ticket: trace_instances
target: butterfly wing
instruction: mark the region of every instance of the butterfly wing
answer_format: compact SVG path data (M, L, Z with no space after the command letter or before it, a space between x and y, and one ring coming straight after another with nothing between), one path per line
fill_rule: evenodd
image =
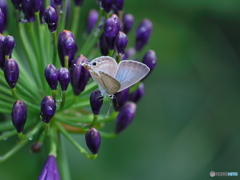
M103 72L99 71L99 73L101 77L101 79L103 83L103 85L107 95L112 95L116 93L120 88L121 85L120 84L116 79L107 74Z
M92 70L93 70L97 73L99 73L99 71L101 71L113 77L115 77L115 76L117 72L118 65L115 60L115 59L112 58L108 56L103 56L96 58L90 62Z
M150 69L144 64L140 62L130 60L120 61L118 68L117 73L115 77L116 80L120 82L121 86L118 92L123 90L131 86L139 81L143 78L149 73Z

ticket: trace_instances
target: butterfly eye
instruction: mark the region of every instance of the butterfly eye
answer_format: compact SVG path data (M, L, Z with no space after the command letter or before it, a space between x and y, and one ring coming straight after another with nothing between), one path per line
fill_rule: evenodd
M95 66L96 66L96 62L93 62L92 65Z

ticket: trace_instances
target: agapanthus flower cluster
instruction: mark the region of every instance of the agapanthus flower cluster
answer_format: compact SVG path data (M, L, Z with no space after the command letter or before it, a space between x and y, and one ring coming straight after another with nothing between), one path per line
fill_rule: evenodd
M85 28L82 32L79 28L84 21L80 21L81 10L84 6L84 0L53 0L49 1L39 0L0 0L0 113L6 114L6 119L0 121L1 140L8 139L13 136L18 135L20 143L16 144L8 153L0 155L0 162L7 160L23 147L27 142L32 141L32 152L39 152L43 146L49 147L46 162L39 174L39 179L60 179L62 172L58 172L57 162L58 154L61 150L60 143L62 135L85 156L90 159L95 159L98 155L103 138L112 138L126 129L135 117L137 104L144 94L144 83L145 79L126 89L115 94L113 99L102 97L101 92L97 89L97 85L91 78L89 71L81 65L99 56L111 56L118 62L132 59L137 60L147 65L152 72L156 65L156 55L154 51L145 49L153 28L152 21L144 19L136 25L134 16L124 11L124 0L98 0L99 9L90 9L86 21ZM72 137L71 133L85 134L86 144L81 145ZM128 35L129 31L135 31L135 47L128 46ZM105 132L104 124L110 121L115 121L115 128L110 132ZM101 109L104 105L108 107L113 101L113 106L107 111ZM143 57L138 55L145 53Z

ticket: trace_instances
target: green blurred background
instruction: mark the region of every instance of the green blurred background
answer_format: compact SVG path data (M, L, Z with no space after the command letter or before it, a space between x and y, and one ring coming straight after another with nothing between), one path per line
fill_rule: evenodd
M125 2L125 12L134 14L138 24L143 18L148 18L154 23L154 29L150 42L143 52L152 49L156 51L158 59L158 66L145 82L146 95L139 104L137 114L132 124L124 132L114 139L103 139L98 159L93 161L86 158L65 141L72 179L91 180L99 179L108 180L143 180L148 179L157 180L161 179L196 180L208 179L210 171L223 172L240 172L240 145L239 141L240 133L240 57L240 0L234 0L150 0L146 1L132 0ZM29 149L30 144L19 153L0 165L0 180L36 179L40 172L45 160L45 150L38 154L32 154ZM2 151L6 150L18 139L0 143ZM83 8L85 12L91 7L96 7L95 2L85 1ZM75 136L84 145L84 137ZM135 32L131 32L132 37Z

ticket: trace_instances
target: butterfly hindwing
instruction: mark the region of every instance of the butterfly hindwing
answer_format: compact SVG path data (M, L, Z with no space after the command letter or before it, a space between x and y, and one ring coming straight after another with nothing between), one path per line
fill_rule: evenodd
M120 90L119 88L118 92L123 90L131 86L139 81L143 78L149 73L150 69L144 64L136 61L128 60L124 60L119 63L118 69L115 78L121 85Z
M121 85L120 84L116 79L109 75L101 71L99 71L99 73L101 77L101 79L103 83L107 94L110 95L115 94L119 90Z

